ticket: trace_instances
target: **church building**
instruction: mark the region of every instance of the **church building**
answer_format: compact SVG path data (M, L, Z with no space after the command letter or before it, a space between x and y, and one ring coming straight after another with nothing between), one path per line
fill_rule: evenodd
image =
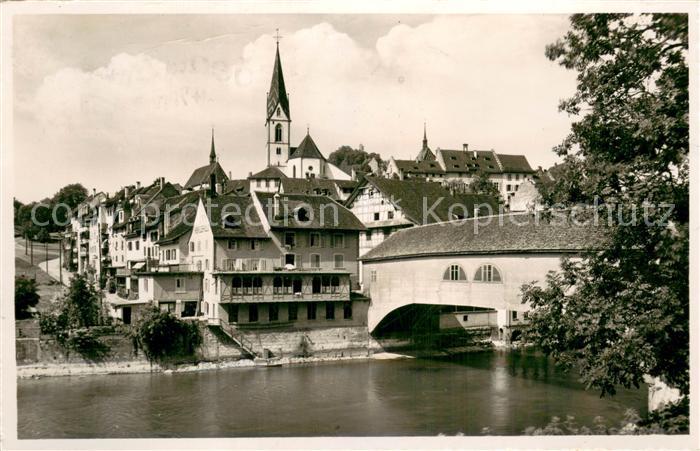
M311 179L315 178L345 180L350 180L351 176L326 160L308 132L297 147L291 147L291 120L289 100L286 90L280 56L278 40L270 89L267 95L267 116L266 120L267 142L267 168L276 167L285 177ZM265 177L269 177L271 171L263 170ZM257 179L259 174L255 174L248 178Z

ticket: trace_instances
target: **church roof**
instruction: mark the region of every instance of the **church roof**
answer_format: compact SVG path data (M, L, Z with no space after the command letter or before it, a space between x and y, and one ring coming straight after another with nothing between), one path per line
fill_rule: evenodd
M195 169L183 188L186 189L191 189L199 185L208 184L212 173L215 173L217 182L227 181L228 179L225 172L217 161L202 167Z
M287 177L280 169L274 166L270 166L248 177L250 178L255 179L281 179Z
M278 45L277 47L272 78L267 100L267 117L268 121L274 114L278 103L289 120L291 118L289 108L289 102L284 81Z
M436 158L432 151L431 151L429 147L423 147L419 153L416 158L417 161L435 161Z
M325 157L321 153L313 140L308 133L299 145L290 156L289 159L300 158L315 158L325 160Z

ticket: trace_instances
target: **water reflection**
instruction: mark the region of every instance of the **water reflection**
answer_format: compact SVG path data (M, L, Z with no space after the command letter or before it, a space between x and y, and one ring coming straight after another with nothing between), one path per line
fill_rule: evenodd
M597 393L584 391L575 376L561 372L542 356L513 352L487 352L448 360L432 361L419 359L398 361L349 362L291 367L238 369L185 374L123 375L18 380L19 434L21 438L100 437L235 437L290 436L433 435L440 433L478 435L485 426L496 434L519 434L528 426L545 424L552 415L575 414L580 422L591 422L594 416L603 415L612 423L618 421L626 408L633 407L644 412L647 393L643 390L623 390L613 399L600 399Z

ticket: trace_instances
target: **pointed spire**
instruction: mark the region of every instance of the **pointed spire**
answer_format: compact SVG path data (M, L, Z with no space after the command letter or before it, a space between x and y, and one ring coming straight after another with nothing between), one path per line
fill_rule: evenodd
M209 158L210 164L216 163L217 159L215 150L214 133L214 128L212 127L211 148Z
M275 114L278 103L288 119L291 119L289 111L289 103L284 80L280 56L279 49L279 37L277 34L277 45L274 65L270 89L268 93L267 104L267 119L269 120Z

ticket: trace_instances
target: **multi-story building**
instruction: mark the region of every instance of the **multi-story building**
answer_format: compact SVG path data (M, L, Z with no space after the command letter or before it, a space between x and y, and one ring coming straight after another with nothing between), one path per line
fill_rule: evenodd
M412 178L418 178L445 183L458 182L464 185L471 183L478 174L486 174L490 180L497 188L506 206L524 181L532 179L535 173L524 155L512 155L497 153L493 150L470 150L468 144L464 144L462 150L436 149L434 155L428 146L427 139L424 131L423 145L415 160L401 160L390 158L386 173L387 178L397 178L401 180Z
M486 196L465 194L461 195L453 195L439 183L416 178L401 180L367 176L347 200L346 204L367 229L359 235L359 256L363 255L383 241L393 233L403 228L470 217L497 212L497 200Z

